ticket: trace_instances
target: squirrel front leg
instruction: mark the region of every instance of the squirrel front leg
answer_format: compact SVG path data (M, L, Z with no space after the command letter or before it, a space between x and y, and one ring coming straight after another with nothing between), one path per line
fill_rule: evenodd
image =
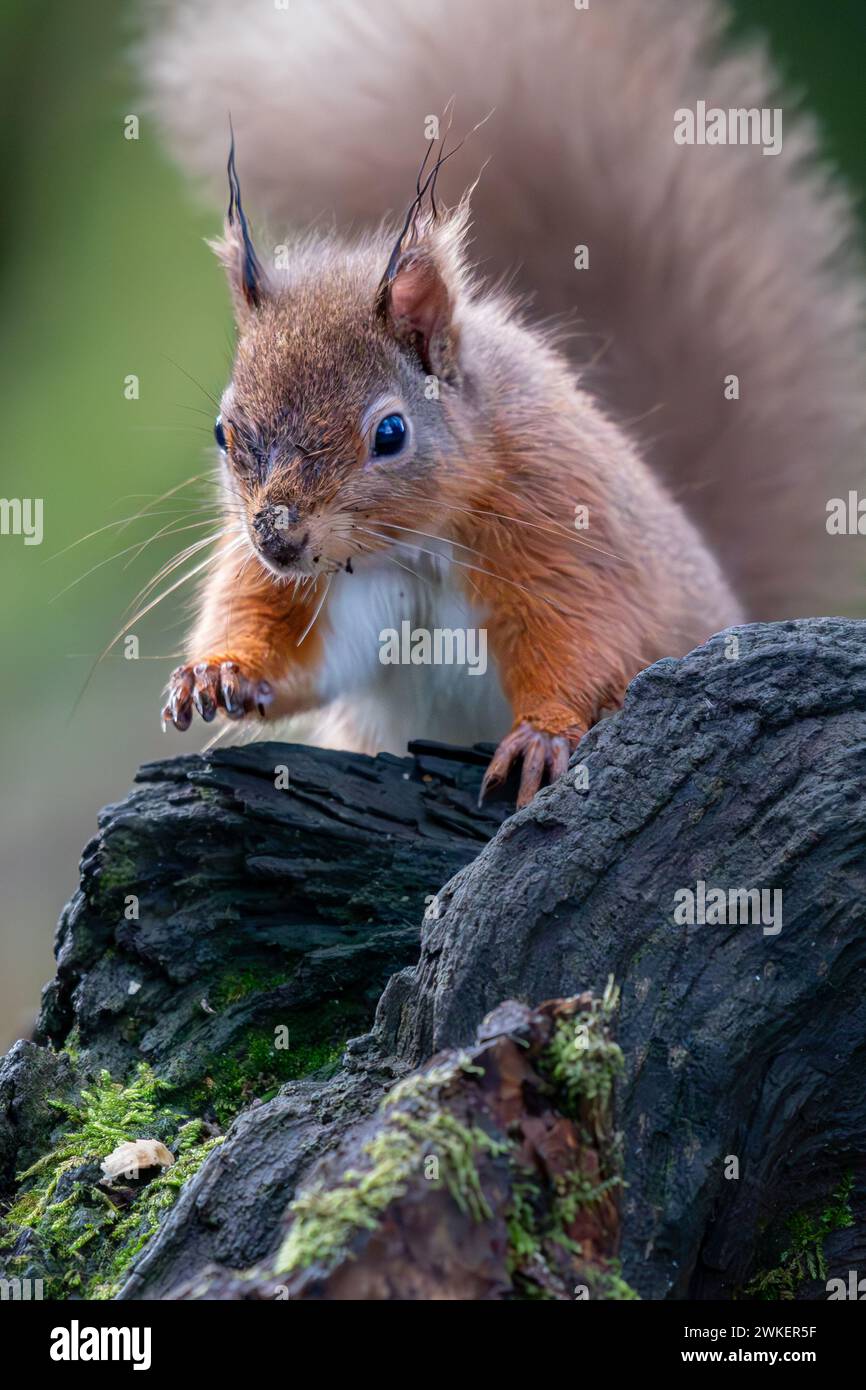
M209 576L197 621L187 645L189 658L171 673L162 715L164 727L170 723L181 732L190 726L195 708L205 722L211 722L219 710L234 721L250 713L286 715L299 712L315 704L314 677L321 651L321 635L311 623L317 615L322 580L295 593L294 586L276 584L256 562L246 563L247 557L226 548Z
M563 609L558 603L491 593L494 600L487 622L491 645L514 716L513 728L500 743L488 767L481 788L480 800L504 782L515 763L523 762L517 807L528 805L547 776L551 782L566 772L570 755L605 705L621 701L630 674L615 654L621 649L606 614L604 642L585 616Z

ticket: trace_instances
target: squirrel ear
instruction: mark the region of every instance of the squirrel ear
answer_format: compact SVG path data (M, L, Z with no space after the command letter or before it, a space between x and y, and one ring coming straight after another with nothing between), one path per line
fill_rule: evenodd
M458 334L453 319L454 300L434 245L424 240L404 250L396 247L379 287L376 299L376 317L397 340L416 354L425 371L453 383L458 377Z
M242 204L240 188L236 169L234 136L233 131L227 167L230 195L223 238L212 241L210 245L226 269L238 323L242 322L261 305L268 292L267 277L257 257Z

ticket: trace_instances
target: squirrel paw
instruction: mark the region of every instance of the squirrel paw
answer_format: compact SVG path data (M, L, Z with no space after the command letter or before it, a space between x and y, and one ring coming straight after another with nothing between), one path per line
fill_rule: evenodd
M163 730L171 724L180 731L186 730L192 722L194 707L205 722L210 722L221 708L230 719L240 719L255 709L263 717L274 695L269 682L249 679L243 675L237 662L227 659L221 661L214 659L180 666L173 671L169 681L166 703L162 711Z
M529 722L522 721L501 741L485 773L479 797L479 807L490 792L503 784L511 769L521 759L522 771L517 803L518 809L527 806L540 788L547 772L552 783L567 770L570 753L577 745L578 737L573 734L553 734L537 729Z

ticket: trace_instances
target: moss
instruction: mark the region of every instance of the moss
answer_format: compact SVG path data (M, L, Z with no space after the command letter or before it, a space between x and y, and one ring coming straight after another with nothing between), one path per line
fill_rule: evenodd
M828 1274L824 1250L824 1241L831 1232L849 1227L855 1222L850 1202L853 1185L853 1174L848 1174L833 1192L821 1212L802 1210L789 1217L785 1224L785 1237L775 1266L755 1276L743 1290L740 1296L760 1300L793 1300L801 1284L808 1279L827 1281Z
M283 1275L318 1262L328 1269L363 1231L375 1229L383 1211L404 1193L411 1178L422 1171L426 1160L433 1155L439 1159L441 1176L431 1180L435 1188L444 1184L457 1205L479 1222L492 1216L479 1181L476 1160L478 1153L498 1154L507 1152L509 1145L495 1140L479 1127L469 1127L438 1106L438 1093L455 1075L454 1063L412 1076L394 1087L379 1107L383 1123L363 1149L370 1165L363 1169L347 1169L338 1183L327 1191L320 1185L311 1187L290 1205L293 1223L276 1259L276 1272ZM455 1067L469 1070L469 1062L462 1054Z
M276 972L264 966L253 963L241 969L225 973L210 991L208 1001L215 1010L221 1010L239 1002L253 993L264 993L285 983L292 977L288 972Z
M185 1096L142 1064L125 1086L103 1071L77 1098L52 1102L59 1118L51 1149L21 1176L17 1201L6 1218L7 1243L24 1252L11 1261L20 1275L36 1262L69 1293L98 1298L113 1297L133 1260L151 1240L180 1191L221 1138L207 1138L202 1119L189 1119L190 1113L213 1110L226 1123L255 1095L264 1098L286 1080L337 1066L344 1044L333 1036L351 1032L350 1011L336 1007L292 1021L290 1048L278 1049L273 1028L249 1035L242 1056L216 1058L203 1085ZM483 1074L463 1053L456 1061L415 1075L398 1084L380 1104L380 1123L365 1148L365 1165L347 1171L329 1192L317 1186L301 1194L292 1205L293 1224L277 1257L276 1272L283 1275L317 1262L329 1267L360 1234L375 1227L385 1207L398 1198L432 1155L439 1160L438 1176L429 1180L479 1223L492 1217L477 1171L479 1155L504 1155L514 1163L514 1144L493 1137L479 1126L465 1124L438 1103L439 1093L461 1070ZM599 1138L600 1151L613 1156L609 1116L614 1080L622 1064L619 1049L610 1041L606 1027L617 1000L611 985L602 1000L575 1018L560 1020L541 1066L559 1107ZM516 1274L541 1258L550 1240L575 1249L566 1232L581 1209L600 1200L621 1178L611 1165L595 1182L578 1172L542 1191L538 1174L518 1174L508 1218L509 1265ZM128 1194L130 1205L118 1207L118 1194L100 1190L97 1162L123 1141L146 1136L163 1140L176 1156L175 1164ZM261 973L243 970L223 979L220 1003L227 1008L263 986ZM626 1297L613 1268L599 1284L599 1297ZM522 1280L525 1297L547 1297L543 1281ZM77 1040L70 1038L67 1051L78 1064Z
M101 1276L101 1270L92 1280L89 1297L97 1299L110 1299L116 1294L131 1263L156 1233L164 1216L174 1204L184 1184L192 1178L211 1151L223 1142L223 1136L202 1138L202 1121L193 1119L180 1128L175 1149L175 1164L150 1182L136 1201L130 1213L115 1220L108 1230L105 1257L99 1264L109 1270L107 1279Z
M104 1157L125 1140L150 1133L155 1127L157 1093L163 1085L145 1064L140 1064L132 1082L127 1087L113 1081L106 1070L101 1071L92 1087L81 1091L79 1099L74 1101L55 1100L47 1102L64 1117L67 1125L56 1146L19 1176L20 1183L36 1178L34 1185L22 1195L5 1218L13 1223L21 1224L26 1213L29 1225L43 1216L64 1174Z
M103 842L96 882L98 898L102 901L119 892L129 893L138 876L138 867L134 855L136 847L135 837L122 831L116 831Z
M221 1138L204 1138L202 1120L182 1121L175 1111L161 1103L166 1086L142 1063L127 1086L114 1081L105 1070L75 1100L51 1102L61 1120L54 1147L21 1175L18 1199L4 1217L5 1247L10 1248L26 1233L25 1253L8 1261L10 1272L25 1273L37 1251L39 1265L49 1271L53 1297L72 1294L85 1297L110 1297L117 1290L127 1266L154 1234L184 1183L190 1178ZM161 1138L175 1154L175 1164L138 1188L129 1207L122 1210L96 1183L102 1178L97 1164L122 1142L140 1137Z
M215 1115L221 1125L226 1126L254 1099L269 1100L287 1082L313 1075L325 1077L336 1069L345 1049L346 1040L362 1031L369 1021L366 1005L339 1001L314 1010L289 1012L286 1026L281 1022L247 1031L236 1049L204 1061L204 1078L177 1088L175 1095L189 1113ZM230 1007L247 993L261 991L263 977L259 971L244 971L222 978L223 1006ZM269 978L272 988L280 983L272 973ZM287 1046L279 1046L285 1026ZM280 1008L281 1021L286 1017L285 1009Z
M622 1276L619 1260L610 1260L606 1269L600 1270L587 1267L584 1272L584 1277L592 1299L608 1301L640 1301L640 1295L636 1293Z
M179 1093L188 1109L195 1113L211 1111L225 1128L252 1099L269 1100L287 1082L315 1074L325 1076L339 1065L345 1046L345 1036L338 1042L313 1040L296 1042L286 1049L276 1048L273 1030L263 1030L247 1035L242 1055L219 1057L213 1060L202 1082Z
M611 1131L610 1111L615 1082L624 1067L623 1052L610 1036L608 1026L618 1006L619 992L610 976L602 999L593 999L589 1008L559 1022L539 1068L556 1090L558 1107L589 1130L589 1139L594 1145L604 1141Z
M496 1139L479 1126L465 1124L440 1104L439 1095L459 1069L484 1074L464 1053L455 1061L414 1074L394 1087L380 1104L380 1124L364 1147L365 1165L347 1169L333 1186L315 1185L300 1194L290 1206L292 1222L272 1270L278 1278L315 1264L327 1271L347 1252L358 1237L377 1228L384 1211L403 1196L433 1154L440 1164L436 1186L444 1185L455 1203L478 1222L493 1217L478 1175L479 1154L504 1155L512 1166L512 1198L506 1217L509 1268L518 1293L525 1298L549 1298L562 1281L548 1263L551 1242L580 1257L582 1250L566 1233L582 1210L597 1203L622 1182L617 1166L595 1180L577 1171L546 1185L538 1172L517 1168L516 1141ZM603 998L577 1016L559 1021L540 1068L555 1094L557 1107L600 1135L599 1151L613 1163L618 1153L610 1125L613 1084L622 1066L622 1053L609 1037L608 1025L619 995L610 982ZM593 1296L606 1299L637 1298L621 1276L617 1262L609 1260L604 1268L592 1268Z
M534 1174L527 1173L525 1177L514 1181L512 1187L512 1198L506 1217L508 1237L508 1268L512 1274L523 1265L535 1258L539 1250L539 1236L536 1206L541 1192Z
M612 1110L614 1084L624 1065L621 1049L611 1038L609 1028L619 1002L619 992L610 976L603 996L575 1015L558 1021L550 1043L537 1065L553 1091L556 1107L582 1129L585 1142L599 1154L600 1176L596 1181L578 1170L558 1177L548 1186L535 1171L521 1170L512 1188L513 1195L507 1218L509 1241L508 1266L520 1297L531 1299L553 1297L547 1290L558 1283L556 1272L550 1268L550 1245L558 1245L580 1258L582 1250L568 1235L580 1213L622 1185L620 1145L613 1129ZM616 1261L607 1261L604 1270L587 1264L583 1275L593 1298L632 1299L639 1297L621 1277Z

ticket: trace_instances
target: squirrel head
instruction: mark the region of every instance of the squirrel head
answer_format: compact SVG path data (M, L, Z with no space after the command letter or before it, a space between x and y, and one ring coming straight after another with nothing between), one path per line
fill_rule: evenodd
M280 578L310 577L348 567L353 558L413 540L407 528L426 531L441 514L442 472L471 449L472 422L466 399L471 387L460 366L460 312L467 293L464 248L468 219L467 199L449 214L435 207L425 213L419 192L396 239L376 234L347 247L334 236L309 236L289 246L278 246L266 265L255 250L242 205L232 150L229 160L230 203L223 238L213 245L227 272L239 332L232 379L223 396L215 433L222 454L226 485L261 564Z

